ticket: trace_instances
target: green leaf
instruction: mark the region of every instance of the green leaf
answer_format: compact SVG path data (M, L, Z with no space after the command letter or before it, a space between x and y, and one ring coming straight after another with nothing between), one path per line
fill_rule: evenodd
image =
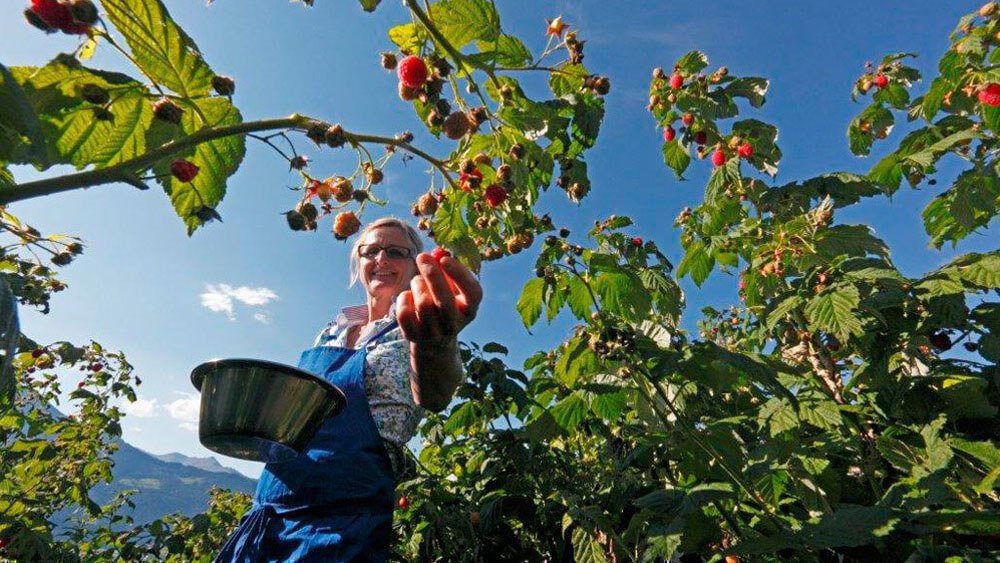
M592 287L599 298L603 308L612 314L619 315L627 319L638 322L649 312L651 305L650 296L645 290L641 281L636 274L630 271L624 271L620 273L608 272L600 272L592 282Z
M7 68L0 63L0 162L21 161L21 156L17 153L23 153L30 161L43 167L47 166L47 150L46 141L34 110L21 87ZM21 146L26 139L27 146Z
M584 79L589 73L586 68L579 64L567 64L559 67L559 72L551 72L549 79L549 85L554 95L558 98L562 98L578 94L583 85Z
M697 51L690 51L680 58L677 62L676 66L683 72L687 74L695 74L708 66L708 58L703 52Z
M435 234L435 241L443 247L447 247L467 234L467 226L462 215L462 210L465 206L469 197L465 192L460 192L456 190L445 201L441 202L432 221L432 228Z
M517 37L509 35L503 34L495 41L480 41L476 43L479 49L485 53L491 53L491 57L498 66L514 68L520 68L525 66L532 61L532 53L528 49Z
M683 145L676 138L668 142L665 142L662 149L665 164L672 169L679 180L683 180L683 174L689 165L691 160L689 149Z
M212 88L211 81L215 74L202 58L194 41L173 21L161 0L145 0L141 2L122 0L102 0L102 5L108 18L123 36L131 49L133 57L144 73L157 83L186 98L209 94Z
M828 430L835 430L841 423L841 418L839 406L834 402L830 400L810 400L808 401L802 401L799 406L799 417L806 422L821 429Z
M587 341L581 336L570 340L565 351L559 358L553 371L553 376L555 380L564 385L571 386L581 377L594 373L598 369L597 358L587 345Z
M577 392L574 392L558 402L550 409L550 413L557 424L562 428L568 432L574 431L581 421L586 417L588 410L588 405L584 397Z
M751 106L756 108L762 106L765 102L765 96L769 86L769 82L766 78L758 77L740 77L735 79L724 87L724 91L729 95L735 97L742 97L748 100Z
M524 287L517 303L516 308L519 313L526 328L530 329L538 320L542 311L542 299L545 283L543 279L539 278L535 278L527 282Z
M685 254L678 266L676 276L680 278L686 275L690 275L695 284L699 286L705 281L711 272L714 266L714 259L708 252L703 241L699 240L693 242L686 250Z
M590 534L583 527L575 527L572 532L573 560L579 563L607 563L607 559L605 555L603 546Z
M865 257L869 255L876 255L885 259L889 259L889 250L883 241L874 236L871 228L866 225L837 225L817 232L815 239L816 254L814 258L822 264L831 262L836 258L845 256L856 257Z
M587 287L582 280L575 276L568 276L567 283L570 289L567 299L570 309L578 319L587 319L594 304L593 299Z
M783 399L773 398L762 405L758 414L758 421L762 427L767 426L769 429L770 436L774 437L788 430L795 428L800 424L794 408L789 402Z
M399 48L401 52L408 54L415 54L419 52L420 47L426 40L423 29L412 22L395 26L389 29L388 34L390 40Z
M570 131L573 141L580 144L585 148L589 148L593 146L597 139L600 127L604 114L604 100L595 96L582 96L580 102L574 106L574 115Z
M362 7L364 11L369 12L373 12L377 7L382 0L359 0Z
M222 201L226 191L226 181L238 168L245 153L245 142L242 136L236 135L217 139L200 144L188 151L177 155L173 158L185 158L201 168L192 182L181 182L169 173L169 162L163 161L154 168L159 177L157 181L164 187L179 217L183 218L190 236L204 221L194 213L202 207L214 208ZM207 125L213 127L233 125L243 121L238 110L225 98L200 98L192 103L209 122L203 124L200 117L190 105L183 114L181 128L187 134L192 134Z
M806 306L805 312L810 324L810 328L814 330L821 330L837 336L841 341L846 342L852 335L859 336L863 333L863 327L855 312L860 299L857 287L847 286L825 291L810 300Z
M477 425L480 415L476 403L472 401L468 401L453 409L443 427L444 431L453 436L465 433L472 427Z
M495 41L500 35L500 25L499 16L490 0L442 0L431 5L430 16L436 27L454 48L459 49L474 40Z
M146 152L147 131L154 118L151 104L138 90L116 99L108 109L113 117L111 120L95 120L93 108L84 106L74 108L46 123L57 159L61 162L68 161L78 169L91 165L101 168L134 158Z
M967 255L953 261L957 276L961 280L980 289L1000 289L1000 251L983 255L977 254Z

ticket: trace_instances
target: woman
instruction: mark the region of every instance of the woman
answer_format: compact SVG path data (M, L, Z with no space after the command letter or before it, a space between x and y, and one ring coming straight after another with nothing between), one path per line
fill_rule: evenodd
M367 294L366 304L347 308L321 332L314 347L302 353L299 366L338 385L347 395L347 406L341 414L328 420L303 454L289 462L267 464L259 482L252 507L222 549L215 561L385 561L389 555L396 480L406 442L413 436L424 408L436 412L446 408L463 376L456 334L474 319L483 291L471 272L450 256L439 263L429 254L423 252L419 235L411 226L393 217L374 221L361 232L351 250L351 284L360 279Z

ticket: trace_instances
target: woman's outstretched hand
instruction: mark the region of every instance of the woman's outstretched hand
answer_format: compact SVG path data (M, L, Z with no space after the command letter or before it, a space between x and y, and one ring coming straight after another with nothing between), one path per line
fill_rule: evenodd
M475 318L482 296L482 288L472 272L452 256L444 256L439 264L430 253L421 253L416 258L418 273L410 282L410 289L397 296L396 309L397 320L405 338L419 347L425 346L430 349L449 346L455 343L459 332Z

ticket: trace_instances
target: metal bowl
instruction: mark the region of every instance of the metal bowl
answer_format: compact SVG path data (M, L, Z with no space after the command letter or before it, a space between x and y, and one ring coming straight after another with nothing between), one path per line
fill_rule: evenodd
M247 359L224 359L210 361L197 366L191 373L192 384L201 391L199 430L200 441L207 448L224 455L253 461L278 462L290 460L303 451L327 418L339 414L346 404L346 397L339 388L317 376L294 367L268 361Z

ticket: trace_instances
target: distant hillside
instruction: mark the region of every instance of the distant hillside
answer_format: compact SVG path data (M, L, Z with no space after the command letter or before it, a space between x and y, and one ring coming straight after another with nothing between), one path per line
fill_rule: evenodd
M131 496L136 505L132 516L137 523L144 523L175 512L191 516L207 509L210 487L215 486L252 494L256 485L256 481L221 465L213 458L194 458L175 453L157 457L123 442L119 442L119 448L114 457L113 478L111 483L95 487L92 491L92 497L100 504L104 504L122 490L133 489L139 491Z
M172 463L178 463L207 471L214 472L229 473L238 475L242 475L240 472L232 468L226 467L219 463L215 457L190 457L176 452L161 455L153 454L149 454L161 460Z

